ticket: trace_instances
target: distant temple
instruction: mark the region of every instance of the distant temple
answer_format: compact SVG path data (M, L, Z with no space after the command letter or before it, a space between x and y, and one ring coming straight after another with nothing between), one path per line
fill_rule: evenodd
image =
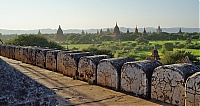
M97 30L97 34L99 34L99 30Z
M154 48L152 52L151 59L152 60L160 60L160 58L157 50L155 46L154 47Z
M162 30L159 25L157 30L156 28L156 31L158 34L162 32Z
M101 28L100 32L101 36L103 34L103 30Z
M59 27L57 31L57 35L64 35L62 30L59 24Z
M127 35L130 35L129 29L127 29Z
M134 32L134 34L138 34L138 30L137 25Z
M56 34L56 38L58 41L62 41L64 36L63 32L60 26L60 24Z
M84 30L82 30L81 33L83 36L85 34Z
M39 29L38 34L38 35L42 35Z
M180 27L178 34L183 34L182 30L181 29Z
M113 34L117 36L115 37L119 37L120 36L120 32L119 28L117 24L117 23L116 21L116 26L114 28Z
M144 30L142 34L142 36L146 36L147 34L145 27Z

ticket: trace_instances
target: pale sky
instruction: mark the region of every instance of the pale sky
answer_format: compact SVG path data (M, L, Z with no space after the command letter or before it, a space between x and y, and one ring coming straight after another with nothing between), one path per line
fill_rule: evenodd
M114 27L117 21L120 27L135 27L136 25L139 27L156 27L159 25L162 27L199 27L199 0L0 0L0 29L37 29L48 28L57 29L59 24L64 29L80 29L101 28Z

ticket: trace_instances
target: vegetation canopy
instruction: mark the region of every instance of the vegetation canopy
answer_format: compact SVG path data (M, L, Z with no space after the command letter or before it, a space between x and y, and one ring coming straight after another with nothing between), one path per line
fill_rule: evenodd
M40 35L20 35L14 39L12 39L6 42L6 44L16 45L25 46L33 46L44 47L55 48L60 49L64 49L64 47L55 42L51 41L48 41L47 38L44 37Z

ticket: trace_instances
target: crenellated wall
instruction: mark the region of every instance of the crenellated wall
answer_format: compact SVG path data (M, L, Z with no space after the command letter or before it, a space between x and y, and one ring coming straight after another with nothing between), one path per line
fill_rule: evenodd
M108 87L118 91L127 92L134 95L148 99L155 99L160 101L169 103L173 105L191 105L195 106L200 104L199 96L200 88L200 74L197 72L200 72L200 67L190 64L183 64L163 65L158 61L151 60L138 61L134 61L134 59L126 58L111 58L106 55L98 55L94 56L90 53L83 52L79 51L65 51L34 47L27 47L10 45L6 45L2 44L0 47L0 55L9 58L15 59L27 63L51 70L56 71L67 76L85 81L91 82L98 85Z

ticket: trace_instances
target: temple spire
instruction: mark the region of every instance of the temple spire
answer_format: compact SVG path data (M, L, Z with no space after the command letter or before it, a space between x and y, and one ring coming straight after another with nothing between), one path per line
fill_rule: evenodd
M144 30L142 34L144 36L146 36L147 35L145 27L144 26Z
M56 39L59 41L63 41L64 40L63 37L64 35L60 25L59 26L59 27L56 34Z
M38 35L41 35L40 29L38 32Z
M178 34L182 34L182 31L180 27Z
M136 24L136 27L134 33L137 34L138 34L138 29Z
M127 35L130 35L129 28L127 28Z

